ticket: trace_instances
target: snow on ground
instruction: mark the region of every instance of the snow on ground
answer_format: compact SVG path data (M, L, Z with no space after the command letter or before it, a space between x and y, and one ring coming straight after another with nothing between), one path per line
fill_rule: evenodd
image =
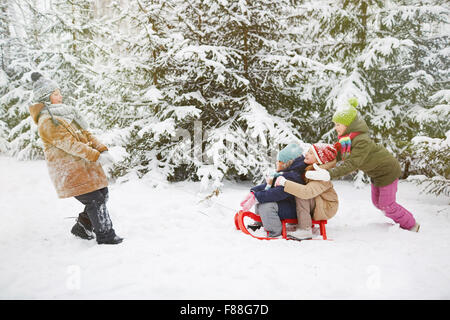
M227 183L220 195L207 202L198 202L205 196L199 197L200 184L189 182L156 185L151 179L137 180L111 185L108 205L116 233L125 238L123 243L115 246L101 245L74 237L70 232L74 219L82 209L82 205L74 199L58 199L48 176L45 161L18 161L0 156L0 299L277 299L450 299L450 219L449 198L420 194L419 189L409 182L399 183L398 201L413 213L422 226L418 234L402 230L371 205L369 186L357 190L349 182L337 181L335 186L340 198L340 211L327 225L328 236L332 241L305 241L301 242L281 240L263 241L254 239L235 229L233 217L239 203L248 191L250 184Z

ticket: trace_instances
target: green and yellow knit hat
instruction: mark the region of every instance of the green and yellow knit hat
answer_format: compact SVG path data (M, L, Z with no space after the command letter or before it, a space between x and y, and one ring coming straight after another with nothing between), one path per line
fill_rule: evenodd
M332 120L333 122L342 124L346 126L348 126L352 123L355 118L357 114L357 110L356 107L358 106L358 102L356 98L350 98L348 101L348 105L346 105L338 109L334 114Z

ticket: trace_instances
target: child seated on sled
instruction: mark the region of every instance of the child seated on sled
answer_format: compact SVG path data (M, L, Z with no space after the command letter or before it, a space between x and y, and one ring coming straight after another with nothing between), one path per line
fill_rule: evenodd
M296 210L295 197L284 191L282 186L276 187L270 187L278 178L283 177L287 180L297 183L304 184L303 175L307 164L304 162L305 158L302 154L303 152L302 148L296 144L290 144L280 151L277 158L277 176L266 178L266 182L251 188L250 192L240 204L243 211L247 211L255 205L255 211L261 218L263 226L268 233L268 237L277 237L281 235L282 229L281 219L296 219ZM258 227L256 224L252 227Z
M299 184L288 180L281 176L275 182L276 187L284 187L284 192L295 196L298 225L297 230L288 233L286 237L290 238L303 240L312 238L312 219L317 220L327 220L331 218L336 214L338 207L338 197L330 181L309 180L304 176L305 185ZM316 163L321 168L326 170L335 167L337 151L332 144L317 143L312 145L306 154L304 162L309 166L304 171L313 170Z

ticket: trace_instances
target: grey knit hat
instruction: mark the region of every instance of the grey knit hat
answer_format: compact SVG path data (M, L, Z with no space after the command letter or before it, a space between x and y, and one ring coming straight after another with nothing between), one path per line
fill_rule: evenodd
M33 82L33 100L36 102L49 102L50 96L55 90L59 88L58 84L52 80L48 79L44 77L39 72L35 72L31 74L31 78Z

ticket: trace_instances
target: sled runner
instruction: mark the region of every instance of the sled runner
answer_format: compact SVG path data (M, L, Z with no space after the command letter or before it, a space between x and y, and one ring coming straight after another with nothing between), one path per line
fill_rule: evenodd
M278 239L280 238L262 237L256 236L249 232L246 227L244 222L244 218L248 217L257 222L261 222L260 216L252 212L248 211L243 211L241 210L235 214L234 219L235 225L237 230L240 230L245 233L255 238L262 240L269 240ZM289 240L295 240L288 237L286 230L286 224L296 224L298 223L297 219L281 219L282 225L282 238ZM327 224L327 220L312 220L312 225L319 225L320 233L323 239L323 240L327 240L326 229L325 225Z

